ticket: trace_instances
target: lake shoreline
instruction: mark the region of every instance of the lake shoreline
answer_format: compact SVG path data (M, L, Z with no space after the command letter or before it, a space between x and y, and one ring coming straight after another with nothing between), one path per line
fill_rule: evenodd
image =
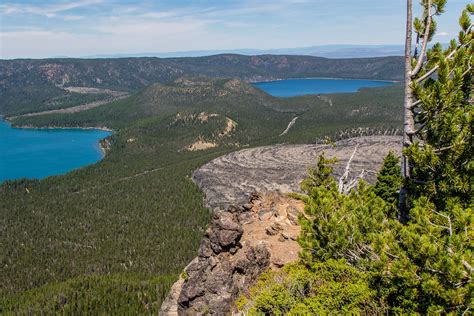
M53 176L59 176L81 168L95 164L105 158L110 147L110 138L114 131L106 127L56 127L14 126L6 117L0 117L0 127L3 136L0 144L7 154L1 162L5 163L0 169L0 183L17 180L22 178L35 179L41 179ZM26 139L37 152L26 150L24 140ZM62 144L58 146L50 146L51 143ZM24 158L32 156L30 160Z
M24 129L36 129L40 130L51 129L63 129L61 130L70 129L91 130L97 130L106 131L114 133L115 132L113 129L103 126L99 127L95 127L89 126L90 127L78 126L50 126L40 127L32 125L16 125L11 121L10 117L2 116L0 116L0 120L3 120L13 128Z
M288 80L312 80L316 79L329 80L344 80L351 81L362 80L378 82L383 82L398 83L402 82L400 80L380 79L355 78L348 78L326 77L298 77L296 78L281 78L273 79L258 81L251 81L249 82L250 84L267 83L283 81Z
M325 95L349 93L357 93L364 89L379 88L399 85L399 83L395 81L385 80L351 79L325 78L302 78L282 79L253 83L252 86L274 97L288 98L289 97L298 97L304 95Z
M37 127L33 125L12 125L12 128L24 129L28 129L49 130L59 129L60 130L72 130L76 129L83 130L98 130L110 132L114 132L114 130L106 127L78 127L80 126L75 127L71 126L72 127L59 127L55 126Z

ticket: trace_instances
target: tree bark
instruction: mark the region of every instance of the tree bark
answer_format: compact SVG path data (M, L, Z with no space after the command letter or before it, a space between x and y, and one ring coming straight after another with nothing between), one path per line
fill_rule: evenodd
M404 121L403 144L403 148L409 147L412 143L412 133L415 125L414 118L414 114L412 110L413 95L411 87L412 79L412 55L411 57L412 49L412 39L413 21L412 0L407 0L407 13L406 28L405 51L405 72L404 95ZM399 204L399 220L402 222L406 222L408 218L407 192L405 184L400 191ZM408 158L404 153L402 159L402 175L406 183L410 176L410 168Z
M410 71L412 79L413 78L418 74L421 69L423 65L426 53L427 47L428 42L431 29L432 18L431 14L432 0L428 0L427 8L426 9L425 32L424 32L422 45L419 56L418 56L414 58L418 58L417 63L414 69Z
M411 132L413 132L415 123L414 122L414 115L412 111L412 106L413 98L411 86L412 80L412 68L411 64L412 60L411 51L412 47L412 0L407 0L407 22L406 29L405 52L405 75L404 98L404 125L403 146L407 147L412 144ZM408 179L410 176L410 169L408 164L407 157L403 154L403 163L402 167L403 177Z

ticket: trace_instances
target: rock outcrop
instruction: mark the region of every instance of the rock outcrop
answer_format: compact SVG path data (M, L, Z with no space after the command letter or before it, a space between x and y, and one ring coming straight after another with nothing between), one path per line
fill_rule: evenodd
M287 197L284 193L299 191L299 182L306 177L308 167L314 166L319 155L324 151L327 157L336 157L340 161L335 167L335 176L340 177L349 158L353 155L348 179L352 179L364 174L364 178L370 182L374 180L378 169L389 150L399 151L401 139L395 136L377 136L353 138L338 142L336 147L328 145L279 145L246 149L215 159L194 172L193 178L205 193L207 205L214 210L214 217L201 244L198 255L184 270L179 280L175 283L161 308L161 315L197 315L202 314L227 315L231 310L234 300L251 286L262 272L269 268L278 269L290 262L297 260L300 247L296 240L301 228L297 220L303 213L304 203ZM259 192L259 196L250 192Z
M200 246L198 255L184 270L179 279L173 286L168 297L162 305L161 310L161 315L197 315L201 314L224 315L230 312L234 301L239 295L243 293L257 280L259 275L270 267L279 268L289 262L296 260L299 249L296 239L300 228L297 222L290 220L298 217L302 210L301 202L276 194L265 196L252 196L250 202L242 206L231 206L225 211L215 211L213 219L206 232Z

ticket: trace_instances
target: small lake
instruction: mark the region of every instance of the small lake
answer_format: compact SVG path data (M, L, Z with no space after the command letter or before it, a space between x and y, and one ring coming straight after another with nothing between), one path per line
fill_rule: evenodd
M254 83L253 85L261 89L271 95L279 97L287 97L309 94L347 93L356 92L362 88L377 87L381 87L393 85L394 83L390 81L381 81L357 79L353 80L345 79L306 78L302 79L292 79L263 82Z
M80 129L29 129L13 128L6 122L0 119L0 183L6 180L24 178L36 178L40 179L49 176L63 174L75 169L94 163L103 158L103 154L100 149L98 141L112 134L111 132L91 129L90 130Z

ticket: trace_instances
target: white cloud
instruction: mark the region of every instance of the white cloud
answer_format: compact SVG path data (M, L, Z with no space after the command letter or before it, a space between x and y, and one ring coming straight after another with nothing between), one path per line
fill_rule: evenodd
M439 32L437 33L436 34L436 35L441 37L445 37L451 35L447 32Z
M20 4L5 4L0 6L0 12L5 15L24 14L29 14L40 15L48 17L54 17L59 13L83 7L100 4L104 2L104 0L80 0L72 2L61 3L45 6L36 6Z
M74 15L67 15L63 16L63 18L65 21L76 21L81 20L85 18L84 16Z

